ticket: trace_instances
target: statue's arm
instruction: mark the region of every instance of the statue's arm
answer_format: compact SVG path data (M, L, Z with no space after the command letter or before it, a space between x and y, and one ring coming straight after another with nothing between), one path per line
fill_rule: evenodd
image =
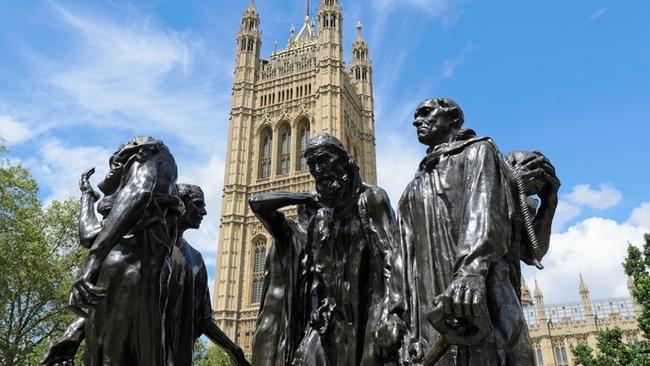
M285 218L284 214L279 211L281 208L293 205L304 204L311 205L315 204L315 194L311 192L271 192L255 196L249 199L249 204L253 212L262 223L268 231L275 235L284 232L284 228Z
M463 216L454 224L458 226L458 255L454 265L455 276L477 276L484 280L492 263L500 258L508 252L512 233L508 203L511 199L507 196L512 193L507 176L501 164L499 153L491 142L483 141L474 144L467 149L474 149L467 152L464 175L462 179L464 188Z
M198 257L202 265L197 276L195 284L196 288L195 296L198 297L195 303L195 319L201 319L197 325L199 335L204 334L214 343L224 349L231 359L234 365L243 366L249 366L248 362L245 358L243 350L228 337L218 326L214 321L212 317L212 310L210 300L210 292L208 286L208 275L202 257Z
M464 205L461 216L457 218L450 218L458 228L458 252L454 265L454 278L439 299L444 307L444 313L458 317L471 317L478 321L487 321L489 314L487 308L486 280L491 264L504 256L510 248L513 239L512 226L508 203L512 201L512 193L507 173L502 165L501 157L494 145L487 140L470 145L464 153L466 158L463 176L459 179L464 189L463 201L457 203Z
M553 218L558 204L557 191L553 193L545 194L541 201L541 203L533 220L533 226L540 248L540 260L549 250ZM520 235L525 243L521 248L529 248L529 239L525 232Z
M381 358L387 360L397 360L400 348L404 347L404 338L408 331L405 320L407 308L406 287L403 259L404 257L396 235L396 219L387 194L384 190L378 187L368 187L363 194L365 199L360 206L366 232L370 234L369 241L373 247L372 254L380 266L381 289L383 293L379 295L382 300L377 306L381 306L379 323L372 330L375 341L375 347L374 352Z
M403 257L402 252L395 235L396 225L396 219L388 196L384 190L378 187L368 187L364 193L365 197L364 213L363 214L368 220L367 224L373 237L371 240L377 258L382 258L385 298L385 300L390 312L397 312L401 313L405 307L403 292L405 285L403 271L404 273Z
M86 248L90 248L94 240L100 231L101 230L101 226L96 214L94 206L95 204L95 196L89 192L82 192L80 203L81 208L78 222L78 226L80 245Z
M521 259L528 264L533 264L533 257L539 260L546 254L549 248L552 225L552 221L558 204L558 191L561 183L556 174L555 168L548 158L538 151L513 151L506 156L506 160L517 170L524 184L526 195L534 197L535 195L540 199L541 203L537 209L534 209L534 217L532 222L534 231L539 247L539 251L534 257L531 251L531 246L529 237L525 230L521 235L522 240L521 251Z
M65 364L72 364L80 344L85 337L85 330L86 319L80 317L70 324L62 336L51 343L47 352L39 364L46 366L53 366Z
M250 364L246 360L242 349L229 338L215 323L212 319L207 319L202 322L201 328L204 334L214 343L221 347L229 356L235 365L244 366L244 365L248 366Z
M94 206L100 196L92 187L89 181L89 177L94 173L94 167L85 171L81 176L79 186L81 191L80 206L80 213L78 221L78 232L81 245L86 248L90 248L93 241L101 229L101 226L97 218Z
M156 158L150 158L143 161L134 161L127 173L127 180L122 189L116 195L114 204L103 225L91 247L86 261L82 269L81 278L92 283L95 279L102 262L118 241L132 229L142 215L152 198L157 178L158 163Z

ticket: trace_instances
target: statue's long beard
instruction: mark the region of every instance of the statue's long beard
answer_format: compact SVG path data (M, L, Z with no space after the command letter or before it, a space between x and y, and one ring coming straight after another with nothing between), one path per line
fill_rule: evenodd
M340 206L343 201L347 198L349 189L349 178L347 174L341 177L332 177L332 179L327 182L317 182L316 187L319 197L319 201L323 203L325 206L332 207Z

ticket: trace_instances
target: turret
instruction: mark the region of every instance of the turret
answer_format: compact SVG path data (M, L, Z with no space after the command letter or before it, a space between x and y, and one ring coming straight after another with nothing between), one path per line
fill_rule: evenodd
M521 280L520 290L521 292L521 305L524 307L529 306L533 304L533 299L525 281L522 275Z
M259 62L261 45L260 17L255 7L254 0L250 0L249 6L242 15L240 29L237 36L237 52L235 68L235 84L242 82L253 82L255 77L255 72Z
M350 69L351 77L357 86L357 89L362 98L364 110L369 111L373 110L372 73L372 65L369 56L368 46L363 37L362 32L363 27L360 21L359 21L356 26L358 33L352 48L352 55Z
M540 322L545 322L548 320L546 315L543 294L541 290L538 285L537 281L535 280L534 298L537 312L537 315Z
M359 21L356 26L358 33L352 48L352 54L351 69L353 80L366 84L371 85L371 63L368 54L368 47L363 37L362 32L363 27L360 21Z
M337 64L342 65L342 32L343 16L341 7L338 0L321 0L317 15L318 23L318 38L320 47L319 58L322 60L330 60Z
M583 307L584 314L586 319L592 318L594 314L593 311L592 303L589 289L584 281L582 274L580 272L579 276L580 282L579 286L579 290Z

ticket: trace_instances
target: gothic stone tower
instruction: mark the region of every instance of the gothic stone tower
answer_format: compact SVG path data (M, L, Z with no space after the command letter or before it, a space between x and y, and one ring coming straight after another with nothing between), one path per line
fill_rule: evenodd
M340 139L359 164L364 181L376 184L375 140L372 83L372 67L368 55L368 47L361 34L361 24L357 24L358 36L353 45L350 69L344 66L342 39L343 13L338 0L321 0L314 25L308 6L305 18L299 32L292 26L286 48L274 51L267 60L260 57L261 42L260 17L252 0L243 14L237 40L222 208L217 267L213 303L215 318L224 331L249 353L262 290L265 257L272 240L248 208L249 197L265 192L277 190L302 191L313 189L313 183L302 154L309 137L322 131L327 131ZM289 217L295 215L295 211L287 210Z

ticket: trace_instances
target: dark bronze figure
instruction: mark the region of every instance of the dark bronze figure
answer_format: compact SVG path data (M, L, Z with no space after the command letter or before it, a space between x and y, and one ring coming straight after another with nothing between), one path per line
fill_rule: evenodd
M201 335L205 335L228 352L234 364L244 366L249 365L244 356L243 351L226 336L212 320L209 291L207 281L207 271L201 255L183 237L183 233L190 228L197 229L206 213L203 192L197 185L179 184L178 194L184 205L185 211L178 221L178 237L170 257L170 266L163 266L162 282L163 296L167 301L165 322L166 328L166 336L165 343L167 364L179 366L192 366L194 342ZM41 364L49 366L71 365L80 344L84 340L87 321L86 317L80 317L71 324L63 335L52 344ZM79 225L80 244L87 248L91 246L93 237L102 227L95 214L94 205L100 195L92 189L88 179L95 169L90 169L81 176L80 187L82 192ZM151 364L147 361L139 363L135 358L123 363L111 362L120 365ZM111 205L101 204L99 210L105 218L110 211ZM130 270L138 270L137 266L126 265L122 268ZM85 359L92 359L92 354Z
M473 130L461 128L464 121L462 109L447 97L424 100L416 110L414 123L419 141L429 147L414 179L405 189L398 206L399 237L404 249L409 310L406 318L410 331L409 362L442 365L533 365L534 361L526 324L519 300L520 259L536 266L548 248L551 222L556 207L559 182L549 161L539 153L513 153L505 160L488 137L477 137ZM522 197L537 195L541 200L539 211L535 205L520 205L521 198L518 191L522 187L525 191ZM527 220L521 208L529 210Z
M396 363L403 336L406 330L400 316L404 310L401 255L393 234L394 215L387 196L382 189L362 183L356 163L348 155L340 141L328 134L322 133L309 142L305 154L310 170L316 181L316 193L290 193L276 192L252 198L250 203L253 210L274 237L269 273L284 271L276 278L268 278L269 288L265 295L253 344L253 365L374 365ZM278 210L284 206L303 204L303 218L299 225L287 219ZM279 329L286 339L269 340L270 329ZM276 295L280 293L282 298L271 299L269 294ZM311 207L318 208L313 214L308 213ZM274 345L286 342L281 348Z
M185 206L185 214L178 219L178 238L170 256L170 262L169 273L163 273L163 283L167 283L167 303L165 315L167 355L168 365L179 366L192 366L193 360L194 342L202 335L206 335L211 341L220 346L229 354L233 364L241 366L249 366L242 349L233 342L215 323L212 316L207 270L201 254L183 238L184 232L189 229L198 229L203 218L206 214L204 196L203 192L199 186L187 184L178 184L178 193Z
M85 338L87 347L84 365L192 365L194 342L202 333L227 350L236 365L248 365L241 350L212 321L206 269L201 255L181 237L188 228L198 228L205 213L203 194L198 186L181 185L180 198L176 183L176 167L173 157L163 143L148 137L138 137L120 147L110 160L110 172L98 186L106 196L99 201L97 209L103 218L100 222L96 216L94 206L100 195L92 189L88 179L95 169L90 169L81 176L80 187L82 192L79 225L80 244L90 249L80 280L74 285L69 304L81 317L71 324L62 337L54 341L41 364L48 365L71 364L81 341Z
M99 203L100 212L106 215L93 238L86 261L83 265L80 278L73 288L69 304L79 313L88 317L85 328L86 346L85 364L89 366L100 365L160 365L164 363L163 329L160 275L176 239L177 227L176 221L183 208L176 191L177 168L173 156L162 142L149 137L136 137L119 148L110 159L110 171L98 187L106 195Z
M273 243L269 251L265 267L265 279L255 333L253 337L253 352L252 365L259 366L291 365L296 350L301 340L308 323L308 311L309 291L311 284L309 262L306 251L307 231L311 217L317 208L314 193L273 192L253 197L249 203L253 211L273 238ZM298 205L298 223L287 218L279 209L293 205Z

